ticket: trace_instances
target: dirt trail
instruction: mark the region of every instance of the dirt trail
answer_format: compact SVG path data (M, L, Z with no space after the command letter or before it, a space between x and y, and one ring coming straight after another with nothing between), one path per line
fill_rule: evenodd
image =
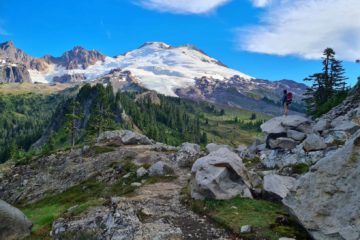
M181 203L181 191L187 184L189 177L189 173L180 169L176 169L175 171L179 177L170 182L161 182L140 187L133 196L128 197L123 200L129 203L139 210L140 208L143 215L142 221L144 224L151 223L165 223L181 231L181 237L178 239L184 239L188 240L193 239L219 239L223 240L228 239L237 239L230 235L227 231L217 226L204 216L200 216L194 213Z

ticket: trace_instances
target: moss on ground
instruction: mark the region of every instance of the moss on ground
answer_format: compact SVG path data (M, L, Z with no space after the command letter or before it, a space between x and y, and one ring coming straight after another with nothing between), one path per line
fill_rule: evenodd
M304 163L297 163L299 164L295 164L290 166L291 168L292 173L297 174L303 174L308 172L310 168L310 166Z
M256 156L257 157L251 158L245 158L243 159L243 163L244 163L246 167L250 168L254 168L258 166L261 166L262 165L261 160L260 158Z
M283 205L269 201L244 198L236 198L229 200L193 200L190 196L189 186L182 190L182 201L187 205L195 212L209 217L220 225L228 229L237 235L242 239L247 240L277 240L281 237L286 237L305 240L310 239L305 229L302 228L287 212ZM241 226L245 225L251 225L253 230L251 233L243 234L240 232Z
M114 147L106 146L95 146L97 145L93 146L93 149L96 155L110 152L115 151L115 148Z

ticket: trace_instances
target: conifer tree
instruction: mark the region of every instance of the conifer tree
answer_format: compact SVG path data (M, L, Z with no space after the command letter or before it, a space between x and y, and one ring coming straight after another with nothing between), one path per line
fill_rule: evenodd
M312 85L308 88L305 94L304 102L305 102L308 115L317 116L327 112L333 107L339 104L347 95L345 71L342 65L342 62L335 58L336 54L334 50L330 48L324 49L323 55L322 66L323 64L322 72L316 73L304 79L305 81L309 81Z
M75 145L76 137L79 130L79 128L77 125L77 121L83 117L83 115L79 110L80 103L79 102L72 99L70 102L69 109L70 107L70 111L69 113L65 115L65 128L68 133L69 133L70 137L70 143L72 147Z

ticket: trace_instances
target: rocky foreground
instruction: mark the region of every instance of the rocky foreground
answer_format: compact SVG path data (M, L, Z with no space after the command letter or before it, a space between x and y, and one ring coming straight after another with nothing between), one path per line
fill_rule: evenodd
M282 202L315 240L360 240L360 107L354 106L354 100L350 100L320 119L313 121L300 116L277 117L263 124L262 129L266 135L266 139L256 141L252 146L235 148L210 143L203 152L197 144L184 143L181 147L177 148L155 142L142 135L125 130L102 133L95 145L56 153L36 159L25 165L3 164L0 169L0 198L13 205L36 202L50 194L59 194L94 177L97 181L109 183L125 179L122 186L127 184L134 189L133 193L120 196L113 194L98 205L90 207L78 214L68 215L55 220L50 233L53 239L235 239L236 237L214 224L205 217L195 214L182 203L183 192L189 187L191 197L198 200L209 199L229 199L240 196L246 198L264 198ZM30 233L31 224L21 212L4 202L0 202L0 225L1 239L15 239ZM251 226L242 226L241 232L251 231ZM125 163L136 170L128 173ZM149 179L160 179L164 180L149 183Z

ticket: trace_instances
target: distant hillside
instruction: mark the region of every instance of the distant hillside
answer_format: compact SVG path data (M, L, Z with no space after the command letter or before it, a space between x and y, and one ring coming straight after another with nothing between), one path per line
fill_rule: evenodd
M74 89L66 95L62 92L55 95L23 94L15 95L10 98L17 98L18 102L14 100L14 106L7 105L9 119L0 126L4 133L10 129L12 134L6 133L10 140L3 151L2 162L15 154L19 158L25 157L29 154L38 154L42 151L49 152L57 149L70 147L72 144L81 145L92 142L102 131L118 129L130 129L143 133L157 141L173 145L179 145L184 142L192 142L204 145L209 142L225 143L234 146L241 144L249 144L260 134L259 127L264 120L269 118L265 115L242 110L224 105L223 106L166 96L152 92L141 90L141 92L119 92L115 94L111 85L105 87L101 84L92 85L86 84L80 88ZM18 109L27 109L25 113L25 120L21 123ZM19 150L29 150L31 145L33 150L28 153ZM19 128L19 123L30 128ZM25 144L21 136L27 136ZM15 121L18 125L14 126L11 121ZM8 95L4 95L3 99L8 99Z

